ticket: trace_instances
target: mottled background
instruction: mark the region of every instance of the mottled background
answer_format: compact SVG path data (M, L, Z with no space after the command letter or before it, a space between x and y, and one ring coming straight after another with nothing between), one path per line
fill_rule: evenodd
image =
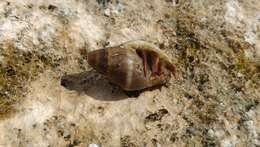
M95 144L101 147L149 147L198 146L249 147L260 146L260 8L260 0L118 0L8 0L0 0L0 132L0 147L24 147L91 146ZM129 97L121 89L110 83L90 68L86 61L86 53L91 50L120 44L126 41L139 39L145 40L156 45L168 54L177 67L179 79L172 78L168 84L158 89L144 91L139 96Z

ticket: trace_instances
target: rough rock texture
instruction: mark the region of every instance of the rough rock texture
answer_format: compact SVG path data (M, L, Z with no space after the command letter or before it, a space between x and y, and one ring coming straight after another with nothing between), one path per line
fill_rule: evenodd
M76 0L0 0L0 7L0 146L35 146L39 147L54 146L80 146L97 145L107 147L120 146L124 147L155 146L222 146L226 147L239 146L260 146L260 9L260 0L241 1L237 0L148 0L110 1L100 0L96 1ZM111 84L88 66L85 58L86 52L108 46L118 45L126 41L142 39L155 44L168 54L177 67L179 79L172 78L168 85L156 89L142 92L139 96L130 97L117 87Z

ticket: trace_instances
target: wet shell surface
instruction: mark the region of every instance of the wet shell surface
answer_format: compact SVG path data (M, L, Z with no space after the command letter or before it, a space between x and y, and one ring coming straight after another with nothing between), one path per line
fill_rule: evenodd
M88 63L98 72L104 75L110 82L120 86L123 90L128 91L133 91L140 90L158 85L164 84L170 79L171 75L175 73L175 66L171 62L167 55L155 46L149 43L142 41L131 41L114 47L110 47L92 51L88 53Z

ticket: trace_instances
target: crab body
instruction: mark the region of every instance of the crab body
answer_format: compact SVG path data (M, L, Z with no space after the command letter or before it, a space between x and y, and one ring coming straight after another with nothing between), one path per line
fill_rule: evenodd
M110 47L93 51L88 53L88 63L97 71L105 76L110 82L115 84L119 86L123 89L127 91L133 91L140 90L154 86L159 85L165 84L170 78L172 73L175 73L175 66L171 62L167 56L162 51L151 44L143 41L135 41L129 42L114 47Z

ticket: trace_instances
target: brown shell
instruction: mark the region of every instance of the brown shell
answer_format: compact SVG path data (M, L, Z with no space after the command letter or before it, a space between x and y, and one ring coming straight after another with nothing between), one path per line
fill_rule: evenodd
M159 51L148 49L144 49L150 52L156 52L159 56L159 63L162 71L161 75L152 76L151 70L147 70L147 75L144 75L144 68L142 58L138 54L136 50L141 48L136 48L126 47L130 44L126 44L126 46L123 45L96 50L88 53L88 62L95 70L104 75L110 82L120 86L123 89L127 91L132 91L144 89L150 87L157 85L161 85L165 83L169 80L172 70L168 68L170 67L171 69L172 65L167 56Z

